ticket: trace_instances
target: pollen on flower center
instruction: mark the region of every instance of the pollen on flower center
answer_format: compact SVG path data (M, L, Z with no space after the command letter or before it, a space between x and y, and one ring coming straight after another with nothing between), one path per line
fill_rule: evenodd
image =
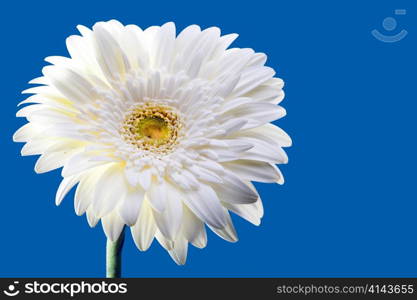
M155 105L147 102L145 105L136 106L127 113L121 129L121 134L126 141L136 146L142 150L163 154L172 151L174 147L177 143L179 132L182 126L177 113L170 107L162 105Z
M170 138L170 129L166 121L159 117L144 117L146 118L136 120L134 123L134 129L136 134L144 139L149 139L156 143L162 143L166 141L166 140Z

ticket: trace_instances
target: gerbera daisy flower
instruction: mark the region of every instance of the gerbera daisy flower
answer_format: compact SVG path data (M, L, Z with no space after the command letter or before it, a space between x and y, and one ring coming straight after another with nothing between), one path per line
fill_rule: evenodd
M282 129L270 123L284 116L286 112L279 104L284 97L283 81L275 76L274 70L265 66L266 55L249 49L228 48L237 37L236 33L221 36L220 28L214 27L202 30L196 25L189 26L177 35L174 23L150 27L144 30L135 25L123 25L117 21L95 23L91 30L83 26L77 27L81 34L71 36L65 41L71 58L55 56L44 59L50 64L42 69L43 76L29 82L38 86L25 90L24 94L33 94L20 104L32 103L18 111L17 116L25 118L29 121L14 134L14 141L26 143L22 149L22 155L40 155L34 168L38 174L62 167L62 181L56 193L56 204L59 205L67 193L76 186L74 203L76 215L86 214L90 226L95 226L100 220L109 241L116 243L125 226L129 227L138 249L147 251L155 237L177 263L185 264L188 243L200 248L207 246L206 226L225 240L235 242L237 237L230 215L230 211L258 226L263 213L261 199L250 181L283 183L284 179L276 164L287 163L287 156L281 147L291 146L291 139Z

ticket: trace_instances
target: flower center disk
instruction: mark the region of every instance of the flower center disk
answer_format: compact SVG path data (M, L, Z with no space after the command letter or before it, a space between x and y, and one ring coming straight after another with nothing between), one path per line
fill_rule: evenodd
M182 126L177 113L170 107L162 105L145 104L145 105L136 106L127 113L121 131L123 138L128 142L138 147L139 149L160 154L165 154L171 152L178 141L179 132Z
M167 123L164 119L157 117L147 117L145 118L136 120L134 126L135 134L142 139L149 139L150 142L157 144L163 144L169 139L171 135L171 131Z

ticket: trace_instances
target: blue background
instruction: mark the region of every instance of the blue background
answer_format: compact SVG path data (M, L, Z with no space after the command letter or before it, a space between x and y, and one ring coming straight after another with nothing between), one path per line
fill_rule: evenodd
M225 33L238 32L240 36L233 46L250 47L269 55L268 63L285 81L287 117L277 122L293 137L294 145L288 151L290 163L282 167L286 180L285 186L258 184L266 212L261 227L254 226L238 218L234 218L240 239L236 244L227 243L210 232L208 246L204 251L190 247L187 265L178 267L156 242L146 253L138 252L129 235L123 255L125 277L235 276L250 277L273 276L287 277L352 276L417 276L416 172L417 168L416 125L417 98L416 93L416 5L409 1L212 1L119 1L21 2L2 1L0 10L1 46L1 157L2 161L0 226L1 230L0 277L99 277L104 275L104 252L105 238L100 225L93 229L88 227L85 217L77 217L73 211L72 192L58 209L54 203L54 195L60 180L60 170L37 176L32 169L37 157L19 157L21 145L11 142L12 133L23 124L25 120L15 118L16 104L25 98L19 92L28 87L26 82L40 75L44 57L51 55L67 55L64 39L75 32L77 23L91 26L97 21L115 18L127 24L134 23L144 28L169 21L175 21L179 30L192 23L206 27L216 25ZM394 44L382 43L371 36L370 31L375 28L386 34L380 23L385 17L392 16L395 8L406 8L407 16L397 16L398 30L407 29L410 33L403 41Z

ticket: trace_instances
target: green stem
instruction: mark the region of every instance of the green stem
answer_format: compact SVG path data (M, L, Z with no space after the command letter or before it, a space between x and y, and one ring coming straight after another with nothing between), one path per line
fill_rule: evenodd
M106 278L120 278L121 276L122 251L124 240L124 227L117 241L112 242L108 238L106 246Z

